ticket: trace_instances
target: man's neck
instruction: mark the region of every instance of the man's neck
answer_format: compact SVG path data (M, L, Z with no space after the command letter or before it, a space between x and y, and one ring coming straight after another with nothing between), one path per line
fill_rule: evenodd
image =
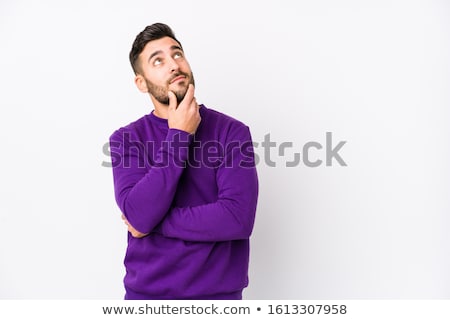
M156 108L155 106L153 114L159 118L166 119L168 119L168 111L167 107L160 108Z
M168 119L168 105L165 105L161 103L155 99L151 96L151 99L153 103L154 107L154 115L160 118L164 119Z

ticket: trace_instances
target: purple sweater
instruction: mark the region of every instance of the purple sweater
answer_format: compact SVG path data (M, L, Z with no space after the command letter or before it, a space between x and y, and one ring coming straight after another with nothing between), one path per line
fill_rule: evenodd
M159 118L152 113L114 132L110 138L110 147L113 166L114 187L117 204L132 226L140 232L150 234L142 238L135 238L128 234L128 246L125 258L126 275L124 279L127 299L241 299L243 289L248 285L249 239L253 228L258 194L258 183L253 150L249 128L239 121L201 105L200 111L201 122L194 136L182 131L168 128L167 120Z

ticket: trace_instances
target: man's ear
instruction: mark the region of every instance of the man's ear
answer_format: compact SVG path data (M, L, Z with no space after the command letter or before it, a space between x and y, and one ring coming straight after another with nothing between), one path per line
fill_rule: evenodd
M139 74L138 73L135 77L135 80L134 80L137 87L140 91L144 93L148 93L148 89L147 84L143 76Z

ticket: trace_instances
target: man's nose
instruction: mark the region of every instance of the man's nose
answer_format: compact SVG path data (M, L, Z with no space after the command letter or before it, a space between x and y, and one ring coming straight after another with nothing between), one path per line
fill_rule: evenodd
M171 73L179 70L179 66L176 60L172 58L171 57L170 64L170 71Z

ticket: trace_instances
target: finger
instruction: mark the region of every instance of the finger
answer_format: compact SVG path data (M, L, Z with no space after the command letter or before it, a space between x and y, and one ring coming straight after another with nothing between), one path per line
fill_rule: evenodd
M199 106L195 97L194 97L192 102L193 104L196 108L197 109L199 109Z
M197 102L195 97L194 97L191 103L190 107L192 108L192 112L196 112L194 113L199 114L200 107Z
M177 100L176 96L172 91L168 91L169 105L168 109L171 111L175 110L177 107Z
M183 100L184 101L188 102L188 104L190 104L194 98L194 94L195 90L194 86L191 84L189 84L187 91Z

